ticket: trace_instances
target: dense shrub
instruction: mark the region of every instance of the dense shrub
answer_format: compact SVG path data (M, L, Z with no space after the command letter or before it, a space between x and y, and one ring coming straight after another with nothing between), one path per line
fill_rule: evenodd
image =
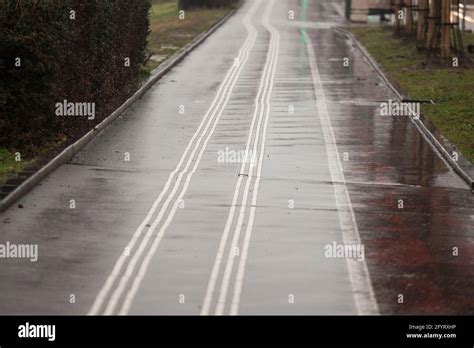
M195 7L221 7L232 6L236 4L239 0L178 0L178 4L180 9L185 9L183 10L189 9Z
M73 137L94 125L127 98L136 87L140 67L146 60L146 42L149 31L148 12L151 5L148 0L2 0L0 4L0 66L2 70L0 129L0 146L12 149L41 146L55 137L63 135ZM62 101L95 103L96 119L92 120L82 117L58 117L55 113L55 104ZM130 68L125 65L125 58L130 58ZM21 58L21 66L16 68L17 58Z

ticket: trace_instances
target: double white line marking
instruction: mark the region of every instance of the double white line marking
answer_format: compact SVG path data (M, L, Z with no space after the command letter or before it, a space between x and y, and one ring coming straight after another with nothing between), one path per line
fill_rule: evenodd
M176 168L170 175L163 189L149 211L145 218L136 230L121 256L117 260L112 271L97 296L90 310L88 315L107 314L105 315L117 314L124 315L128 314L133 301L148 268L149 264L178 208L179 204L187 190L191 179L199 164L209 141L215 130L242 71L248 60L250 52L255 44L258 34L252 23L252 19L262 0L256 0L243 20L248 33L247 39L239 52L236 62L228 72L212 104L186 148ZM164 218L172 201L173 204L157 233L157 229ZM187 175L181 190L176 199L176 194L181 186L185 173ZM174 180L175 180L172 190L168 192ZM182 167L187 157L186 166ZM194 161L193 168L189 170Z
M232 279L232 274L234 267L234 261L237 256L234 252L242 241L240 237L246 214L246 210L251 184L254 179L250 210L241 249L240 257L234 281L233 295L230 305L230 315L238 314L243 281L249 246L254 222L265 149L265 142L270 110L270 100L273 88L280 44L280 34L269 22L274 0L269 0L264 14L263 25L271 33L270 45L267 58L258 93L255 102L256 106L249 133L246 149L247 154L253 141L253 153L258 154L257 170L254 178L254 168L251 162L247 168L247 163L242 164L240 173L248 173L240 204L240 209L233 233L231 244L228 249L228 243L231 228L233 224L239 197L241 196L241 188L244 176L240 175L237 181L231 206L210 277L200 315L209 315L214 301L214 296L221 271L224 255L227 249L227 258L225 268L222 275L220 287L215 309L215 315L221 315L225 313L228 292ZM255 135L254 130L256 122Z

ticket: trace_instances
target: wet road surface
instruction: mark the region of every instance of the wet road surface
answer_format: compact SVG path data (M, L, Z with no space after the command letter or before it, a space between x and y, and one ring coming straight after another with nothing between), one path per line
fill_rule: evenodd
M380 103L396 98L346 36L330 28L342 24L342 1L249 1L223 26L81 152L20 201L24 208L13 207L0 216L0 243L38 244L39 252L37 263L26 259L2 259L0 270L0 314L206 314L473 314L474 263L473 198L467 186L444 163L405 117L380 116Z

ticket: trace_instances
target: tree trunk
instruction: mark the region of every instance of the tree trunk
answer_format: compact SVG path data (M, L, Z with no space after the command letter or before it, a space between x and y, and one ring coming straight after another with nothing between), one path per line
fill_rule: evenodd
M401 0L395 0L394 3L395 21L395 30L398 35L400 33L401 23L400 15L401 7Z
M419 12L418 10L417 29L417 40L421 42L425 41L426 29L426 22L427 10L426 12L427 6L427 0L418 0L418 4Z
M436 20L433 18L437 17L437 1L435 0L430 0L428 1L429 5L429 11L428 30L426 40L426 46L429 50L430 49L434 47L433 42L435 42L436 38L435 39Z
M405 3L407 7L406 14L406 20L405 31L410 34L413 30L413 13L412 8L413 0L405 0Z
M446 24L451 23L451 6L452 0L442 0L441 13L441 58L451 58L451 45L450 30L451 26Z

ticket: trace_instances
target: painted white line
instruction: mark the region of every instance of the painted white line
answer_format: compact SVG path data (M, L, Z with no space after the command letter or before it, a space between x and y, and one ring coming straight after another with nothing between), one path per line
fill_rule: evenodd
M213 296L220 268L229 236L230 228L232 224L236 206L240 191L240 187L242 182L242 176L239 176L237 182L232 201L231 206L224 230L218 249L214 264L211 273L201 311L200 315L207 315L209 314ZM249 153L249 149L252 141L254 128L258 113L260 100L260 97L264 89L264 82L267 69L268 69L268 59L265 65L257 95L255 99L255 104L256 106L249 131L249 134L246 146L245 153ZM240 173L244 173L246 166L246 160L241 164Z
M133 235L132 238L125 248L130 254L135 246L144 229L149 223L160 203L163 199L169 188L175 176L179 171L193 144L200 134L205 123L213 111L215 112L216 104L221 102L232 81L239 70L238 66L233 65L227 74L219 89L217 94L206 114L203 118L197 130L189 142L176 168L170 175L163 189L158 197L153 204L146 216ZM125 252L122 252L111 273L108 277L104 285L98 294L89 312L89 315L97 315L102 307L117 278L120 274L123 266L128 257ZM239 51L238 62L246 55L251 48L256 32L250 21L259 4L257 0L251 9L244 19L244 23L248 31L248 35L244 44ZM194 154L203 136L199 136L199 141L194 147L193 152Z
M414 125L426 142L446 166L446 168L456 176L460 178L471 188L473 187L473 179L461 168L457 162L452 159L452 157L447 150L432 133L420 119L416 119L413 117L409 117L410 122ZM354 35L346 30L339 27L334 27L332 28L343 33L353 41L364 57L373 67L387 86L396 96L398 100L403 101L403 97L400 93L391 83L370 54L354 36Z
M343 238L344 244L361 244L358 228L346 182L336 142L327 107L326 99L318 67L313 45L309 36L304 29L301 31L306 43L313 82L318 111L326 147L331 179L333 183L337 182L345 184L333 185ZM375 315L379 314L378 306L374 294L369 272L365 260L361 262L354 259L346 258L349 273L356 307L358 314L363 315Z
M232 272L234 264L235 256L233 252L238 246L245 216L248 198L250 191L250 187L253 177L253 167L250 167L241 203L240 210L232 241L231 247L229 251L226 266L224 272L215 314L220 315L224 314L227 298L228 289L230 285ZM264 113L266 110L266 119L268 119L270 103L269 102L273 88L275 73L275 66L278 56L278 46L279 42L275 40L276 35L269 23L271 9L270 6L264 20L264 25L271 34L271 40L272 50L270 53L271 60L269 66L270 67L265 87L265 92L262 101L262 106L260 113L257 129L256 136L254 143L253 153L257 153L259 142L261 125L264 118ZM264 150L263 146L258 157L262 158ZM263 135L267 134L265 128L262 137L262 142L266 141ZM261 166L257 169L261 172ZM253 194L254 198L256 193L254 190Z
M152 245L145 256L129 290L126 295L123 303L119 311L119 315L127 315L137 292L149 266L149 264L157 249L178 208L180 202L184 196L188 188L191 179L198 167L205 150L216 128L240 75L248 60L250 51L253 47L257 38L257 33L250 21L250 16L247 23L250 29L254 31L254 35L250 47L240 63L238 72L220 109L220 111L215 119L211 129L207 136L191 171L187 176L183 187L173 205L164 223L156 235ZM153 234L162 218L163 214L160 214L150 228L151 234ZM164 205L163 211L166 211L178 187L177 185ZM124 289L123 285L117 292L116 297L118 298ZM133 272L127 272L127 278L129 278ZM123 284L127 284L129 280L124 278ZM259 0L253 5L257 7ZM192 161L188 161L188 168ZM186 170L179 174L183 175Z
M252 180L254 167L250 166L244 190L237 222L227 259L220 290L215 314L220 315L224 314L227 297L227 294L231 279L235 256L233 251L237 249L244 220L246 211L246 207L250 190L250 185ZM260 135L260 130L264 116L265 106L264 101L269 95L269 90L272 86L269 81L273 81L271 75L273 64L276 58L274 39L274 35L272 33L272 50L269 52L271 60L269 62L269 72L266 79L265 86L264 95L262 99L262 106L260 112L252 154L257 153ZM266 15L264 23L268 23L268 17ZM264 24L266 28L268 25Z
M209 314L216 285L227 243L231 226L233 222L237 201L240 193L240 189L242 182L242 176L240 176L237 181L231 206L228 217L221 240L213 267L207 289L202 308L201 315L207 315ZM252 142L255 123L258 115L258 122L253 149L253 153L256 153L259 140L261 125L264 113L264 105L265 95L267 95L270 84L270 79L275 56L275 44L272 36L266 62L260 84L258 93L255 99L255 109L250 129L246 147L247 154ZM238 233L234 233L234 235L229 252L225 271L217 305L216 314L222 314L225 306L225 300L232 269L233 259L232 254L235 247L237 246L239 238ZM249 183L254 168L250 165L247 183L242 201L244 205L247 199ZM263 22L268 24L268 22L273 5L273 1L268 3L265 13ZM242 209L239 215L239 221L241 225L244 215ZM242 164L241 173L245 172L245 164Z
M245 273L245 268L247 264L248 253L254 225L258 199L258 192L260 185L260 181L262 177L263 161L265 154L265 145L271 108L270 102L273 89L276 72L276 68L278 64L278 57L280 50L280 33L269 23L267 23L267 28L271 31L273 30L277 43L277 46L275 56L275 61L273 66L271 87L266 100L267 106L265 121L263 128L262 142L260 146L260 154L258 162L257 174L253 189L252 206L251 204L249 220L245 232L243 245L236 276L230 310L230 315L235 315L239 314L240 301Z
M265 25L267 29L271 32L276 41L275 58L272 69L270 89L266 99L266 110L265 121L263 131L256 178L253 189L253 194L249 218L244 237L243 245L236 276L230 310L230 315L237 315L239 312L240 302L246 265L248 256L249 247L255 219L256 209L258 201L258 195L260 182L261 180L265 150L266 137L271 109L271 98L273 90L280 48L280 35L277 29L268 22Z

